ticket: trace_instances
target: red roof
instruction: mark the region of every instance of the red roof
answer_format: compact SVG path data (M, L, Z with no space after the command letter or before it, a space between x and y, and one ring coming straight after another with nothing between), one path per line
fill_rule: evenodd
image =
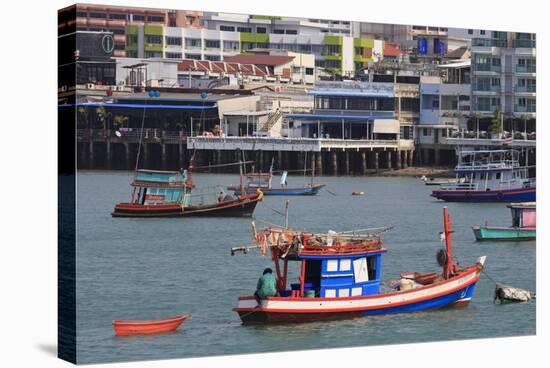
M215 62L204 60L183 59L178 64L178 71L194 71L216 73L224 72L230 74L235 74L239 72L244 75L260 76L260 77L272 75L269 69L266 65L243 64L243 63L219 61Z
M272 66L277 66L285 64L293 60L295 56L287 56L265 55L245 55L241 54L225 58L226 61L230 62L234 62L246 64L250 64Z
M396 57L402 54L404 53L400 50L398 45L393 44L389 43L385 43L384 46L384 56L392 56Z

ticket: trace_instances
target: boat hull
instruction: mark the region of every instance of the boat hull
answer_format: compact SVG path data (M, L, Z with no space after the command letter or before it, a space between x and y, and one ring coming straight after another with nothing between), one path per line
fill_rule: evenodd
M536 201L536 187L502 190L479 191L465 190L446 190L444 189L432 191L431 196L444 201L453 202L532 202Z
M478 241L492 241L490 240L499 241L527 241L536 239L536 228L516 228L512 227L508 228L491 227L483 226L485 227L474 226L472 228L474 235Z
M188 314L179 316L156 320L117 320L113 321L113 327L116 335L119 336L142 335L146 335L170 332L175 331L190 315Z
M241 297L237 308L233 308L239 315L243 323L291 323L354 318L358 317L387 314L403 313L434 309L467 305L471 299L481 272L482 264L477 264L450 279L414 289L385 294L342 298L294 298L272 297L262 301L262 306L257 309L254 297Z
M192 216L211 217L251 217L257 204L262 198L262 193L255 193L242 196L238 199L207 205L191 206L183 207L178 204L146 205L123 203L117 204L112 214L113 217L133 217L142 218L165 217L188 217Z
M292 187L270 188L261 188L261 191L266 195L315 195L326 185L322 184L312 186L304 187ZM226 189L234 191L236 195L241 195L241 193L249 194L257 192L257 187L244 187L242 193L238 186L230 186Z

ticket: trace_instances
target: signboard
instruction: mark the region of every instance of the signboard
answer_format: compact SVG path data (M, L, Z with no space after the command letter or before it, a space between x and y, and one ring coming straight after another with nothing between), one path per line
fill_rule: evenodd
M425 38L419 38L418 41L418 53L421 54L427 54L427 39Z

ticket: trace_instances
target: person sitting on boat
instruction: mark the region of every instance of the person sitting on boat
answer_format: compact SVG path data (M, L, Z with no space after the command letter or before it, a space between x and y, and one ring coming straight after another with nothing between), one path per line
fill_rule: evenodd
M277 296L276 284L276 280L271 268L267 268L263 271L263 275L259 278L254 296L259 306L261 306L261 300L265 299L269 296Z

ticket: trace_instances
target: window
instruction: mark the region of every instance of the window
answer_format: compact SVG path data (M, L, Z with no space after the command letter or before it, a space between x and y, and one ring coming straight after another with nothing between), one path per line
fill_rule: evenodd
M148 16L147 19L148 22L164 22L164 16Z
M109 18L112 19L124 20L128 18L127 17L126 14L109 14Z
M272 33L275 34L284 34L284 30L282 29L274 29Z
M176 52L166 52L166 58L173 59L181 59L182 57L182 53Z
M145 38L145 43L154 44L162 44L162 37L158 35L146 35Z
M145 16L141 15L137 15L135 13L132 17L133 21L145 21Z
M127 44L136 44L137 42L137 35L127 35L126 38Z
M468 34L471 35L473 34L473 29L468 29Z
M125 50L125 45L123 44L115 44L114 47L115 50Z
M432 109L439 109L439 101L438 99L434 99L433 101L432 99Z
M174 45L181 46L182 44L182 37L174 37L166 36L166 44L169 45Z
M305 68L305 74L308 75L314 75L314 68Z
M220 41L218 40L205 40L205 47L208 48L212 48L219 49L220 47Z
M256 30L257 34L258 33L264 34L267 33L267 29L264 27L257 27Z
M86 12L76 12L76 16L79 17L86 17L88 16Z
M118 35L124 35L125 33L124 29L112 29L113 34Z
M185 54L185 56L187 59L200 60L201 60L201 55L199 54Z
M224 50L238 50L239 48L239 42L237 41L223 41L223 46Z
M486 31L484 30L480 30L480 35L485 35Z
M237 27L237 31L239 32L250 33L252 32L252 28L250 27Z
M146 52L145 53L145 58L162 58L162 53L160 52L154 52L148 51Z
M296 35L297 33L297 31L295 30L286 30L286 34L292 35Z
M186 38L185 41L185 46L191 48L200 48L201 46L201 41L200 39L196 39Z
M89 17L94 18L99 18L104 19L108 16L104 13L91 12L90 14L89 12Z
M235 27L232 26L220 25L220 31L226 31L233 32L235 31Z
M423 136L429 136L428 131L428 129L427 128L423 128Z
M221 59L222 58L218 55L205 55L205 60L214 61L220 61Z

